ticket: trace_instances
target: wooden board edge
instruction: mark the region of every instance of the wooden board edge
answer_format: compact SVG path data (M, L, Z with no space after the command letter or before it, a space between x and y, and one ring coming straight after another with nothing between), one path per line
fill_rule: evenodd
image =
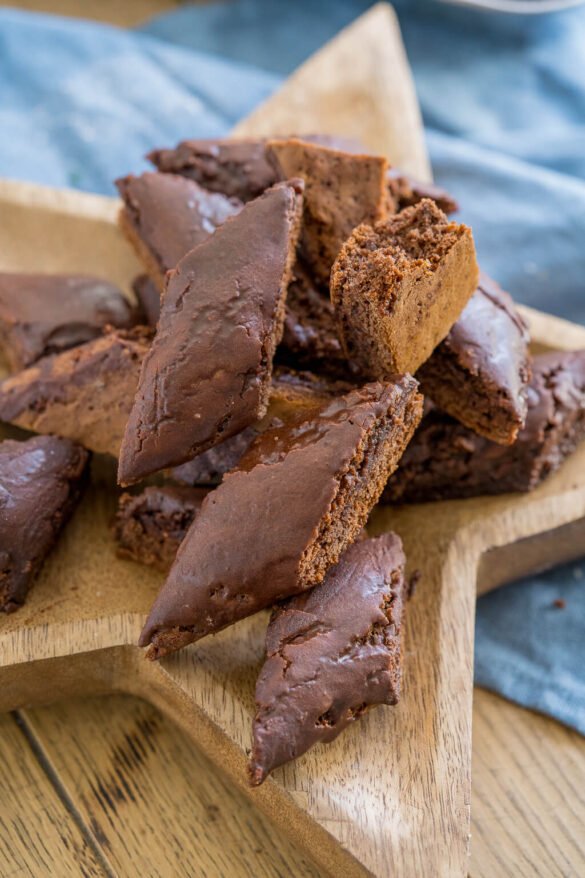
M60 188L34 183L0 177L0 203L5 209L9 209L10 205L52 212L56 211L69 215L75 215L90 219L100 220L116 224L118 211L122 202L116 198L77 190L69 188Z
M585 349L585 327L562 318L546 313L525 305L516 304L518 310L528 323L533 345L548 349L571 350Z

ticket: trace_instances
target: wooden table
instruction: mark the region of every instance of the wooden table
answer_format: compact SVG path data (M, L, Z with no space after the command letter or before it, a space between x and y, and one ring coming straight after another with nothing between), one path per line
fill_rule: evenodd
M5 876L175 876L317 876L322 874L302 853L274 831L269 821L156 709L137 699L121 696L75 700L0 717L2 805L0 809L0 875ZM470 875L476 878L555 876L585 875L585 739L549 719L527 711L476 688L473 722L473 782Z
M319 871L304 855L276 832L269 821L155 708L131 697L113 696L100 699L81 699L0 717L2 804L0 811L0 875L215 876L320 875ZM524 710L476 688L473 721L473 779L470 872L471 876L579 876L585 874L585 739L546 718ZM78 13L126 25L173 5L172 0L142 0L129 3L80 4L78 0L47 3L31 1L22 6L72 14Z

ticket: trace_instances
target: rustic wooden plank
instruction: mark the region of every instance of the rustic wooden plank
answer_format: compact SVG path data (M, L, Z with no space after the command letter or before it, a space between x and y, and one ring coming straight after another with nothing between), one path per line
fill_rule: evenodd
M132 697L112 696L102 698L70 700L55 706L24 711L22 716L78 812L93 833L115 873L121 876L192 876L254 878L278 878L291 875L318 878L322 873L291 844L274 831L273 825L230 782L169 720L148 703Z
M2 804L0 808L0 874L5 878L9 876L29 876L33 878L79 876L86 878L104 878L107 874L87 839L80 830L35 756L23 732L12 715L1 715L0 720L1 757L0 762L0 788L2 792Z
M183 865L197 863L198 874L220 875L224 857L228 857L232 875L319 875L319 871L282 836L271 831L270 824L183 735L181 731L146 703L130 698L112 697L101 699L82 699L25 712L27 723L54 770L111 859L113 849L126 853L116 861L118 872L132 878L144 874L145 862L155 875L159 860L174 867L177 850L182 851ZM527 878L582 874L585 864L585 738L549 719L527 711L479 688L474 693L474 720L470 878L493 878L501 873ZM15 725L4 716L0 722L3 753L12 753ZM15 874L35 874L34 848L27 847L23 854L28 869ZM34 779L36 797L47 796L45 775ZM72 818L64 812L56 825L75 829ZM22 740L12 762L21 766ZM6 874L0 843L0 874ZM265 871L264 855L270 860L269 871ZM8 838L4 819L2 840ZM21 785L12 780L6 789Z
M112 845L129 853L121 875L144 875L145 849L154 875L158 860L150 855L154 849L163 863L172 864L178 846L186 863L196 863L200 874L216 875L224 856L230 857L231 875L269 874L319 875L318 870L281 836L270 831L270 824L178 730L155 709L135 699L113 697L102 699L82 699L25 713L31 729L78 806L81 800L83 817L90 820L109 858ZM582 874L585 864L585 739L553 721L505 701L478 688L474 695L473 779L470 878L491 878L502 873L524 878ZM0 723L3 753L10 753L15 727L5 716ZM147 821L149 845L141 850L138 830ZM34 874L34 850L25 849L28 870L17 874ZM261 850L270 860L273 871L263 872L264 864L256 851ZM34 781L41 796L47 780L42 775ZM115 821L108 820L108 800L114 803ZM65 813L58 822L60 828L74 821ZM21 765L22 741L14 762ZM138 857L132 849L134 839L138 844ZM146 787L140 775L147 772ZM165 828L173 823L172 835Z
M472 828L470 870L470 878L494 878L505 874L519 878L548 878L552 876L585 876L585 738L549 718L521 708L484 690L476 689L474 695L472 785Z

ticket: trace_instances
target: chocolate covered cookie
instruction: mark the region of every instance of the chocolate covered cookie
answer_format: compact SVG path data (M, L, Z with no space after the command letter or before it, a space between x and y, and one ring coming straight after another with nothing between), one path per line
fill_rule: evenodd
M87 476L88 452L69 440L47 436L38 436L22 442L7 440L0 443L0 609L10 614L22 606L43 562L57 541L59 533L78 502Z
M375 225L363 224L356 228L343 246L331 273L331 297L336 310L340 337L346 354L367 377L379 378L396 371L415 372L429 357L435 348L446 336L477 287L478 271L472 234L467 226L450 222L431 200L426 199Z
M115 331L73 349L42 358L29 368L0 381L0 420L35 432L53 434L74 440L90 450L118 456L122 439L136 391L141 365L150 345L151 333L146 327L137 327L129 332Z
M17 371L26 368L42 357L68 349L100 336L107 325L128 330L139 321L139 311L130 305L118 287L102 279L87 276L38 274L0 273L0 343L11 371Z
M556 351L536 356L533 362L533 376L528 389L528 411L525 425L512 445L505 446L491 441L467 428L430 403L426 403L426 413L401 461L399 469L391 478L384 492L383 501L404 503L433 501L532 490L559 467L585 437L585 351L565 352Z
M162 305L153 345L143 364L138 389L122 445L119 464L119 482L126 485L166 467L178 465L241 431L266 413L274 351L282 334L285 298L295 255L302 202L302 183L279 183L220 226L212 236L185 256L170 277Z
M388 208L388 201L385 178L388 163L383 157L345 152L296 138L268 141L267 152L285 177L301 177L305 183L305 192L301 241L302 254L317 283L324 285L329 284L330 271L343 243L361 222L373 223L385 216Z
M273 612L266 635L266 659L257 681L255 694L257 711L253 725L254 742L251 756L250 777L253 785L258 785L277 767L300 756L316 743L329 743L368 709L379 704L396 704L400 696L403 627L406 592L404 573L404 555L400 538L391 532L373 539L367 539L350 546L335 565L328 570L322 582L309 591L282 602Z
M394 470L421 416L422 401L412 376L396 376L392 383L367 385L308 412L304 412L281 427L271 428L255 439L235 470L227 474L220 486L209 494L180 548L168 578L152 608L140 639L140 646L150 646L149 657L158 658L291 595L316 585L360 532L389 475Z
M196 183L182 176L147 172L138 177L131 175L115 181L124 203L119 215L119 223L149 275L161 293L164 289L166 272L174 268L185 254L204 241L228 218L239 212L243 206L240 201L228 198L221 194L208 192Z
M447 336L418 371L417 375L424 393L429 395L438 406L466 426L495 442L510 444L524 425L527 411L528 385L531 375L530 357L528 351L529 336L527 324L515 309L512 297L481 271L478 287Z
M159 487L153 486L146 487L139 495L123 494L119 501L119 506L112 527L118 546L118 556L133 560L155 567L166 573L172 565L179 547L200 508L204 498L208 493L207 489L184 486L167 485Z

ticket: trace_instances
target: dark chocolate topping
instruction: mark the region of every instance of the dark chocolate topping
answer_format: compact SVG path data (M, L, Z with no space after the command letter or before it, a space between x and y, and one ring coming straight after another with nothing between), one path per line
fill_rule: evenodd
M174 149L158 149L150 153L147 157L160 171L181 174L195 181L208 190L237 198L244 202L254 199L280 179L278 175L266 159L265 150L265 140L190 140L182 142Z
M55 544L59 531L73 510L80 496L88 460L87 452L70 441L48 436L38 436L23 442L7 440L0 443L0 609L10 613L21 606L45 558Z
M102 279L84 276L0 273L0 340L11 369L16 371L30 365L43 356L70 348L99 336L107 325L123 328L131 328L138 320L138 311L131 307L118 287Z
M40 433L51 433L75 440L90 450L117 456L136 390L142 361L149 347L151 332L144 327L137 327L129 332L114 331L78 347L40 359L34 366L0 381L0 420Z
M257 713L254 719L254 738L250 774L253 785L260 784L274 768L301 755L316 743L331 741L369 707L380 704L396 704L400 694L403 619L405 595L404 556L400 539L393 532L350 546L320 584L308 592L285 601L273 613L266 635L266 660L256 684Z
M369 385L302 414L281 427L265 431L252 444L236 470L227 474L219 487L208 496L179 551L174 566L151 611L139 644L153 643L155 657L208 634L317 583L357 535L383 488L384 474L394 468L420 417L421 402L412 376L395 376L394 383Z
M204 241L229 217L239 212L243 206L240 201L229 199L221 194L209 192L191 180L179 175L148 172L138 177L130 175L115 182L125 205L126 215L134 230L156 262L159 271L164 275L169 269L174 269L185 254Z
M200 508L208 489L182 486L165 485L161 487L149 486L140 494L135 496L125 493L120 497L118 510L113 523L113 531L119 546L118 555L128 558L156 567L164 572L168 572L174 560L179 547Z
M585 436L585 351L574 352L552 352L536 356L533 362L533 377L528 389L528 412L525 425L512 445L503 446L476 434L431 404L401 461L399 469L391 478L382 499L392 502L423 502L531 490L558 468Z
M529 338L528 327L516 310L510 296L482 271L477 289L448 335L418 372L423 392L428 393L440 407L469 427L494 440L509 444L524 424L527 408L527 388L531 373L528 349Z
M302 200L299 185L281 182L222 224L209 239L187 254L170 276L152 349L144 360L138 390L120 454L119 482L128 484L160 469L186 462L198 453L241 431L265 413L274 350L281 336L285 297L295 251Z

